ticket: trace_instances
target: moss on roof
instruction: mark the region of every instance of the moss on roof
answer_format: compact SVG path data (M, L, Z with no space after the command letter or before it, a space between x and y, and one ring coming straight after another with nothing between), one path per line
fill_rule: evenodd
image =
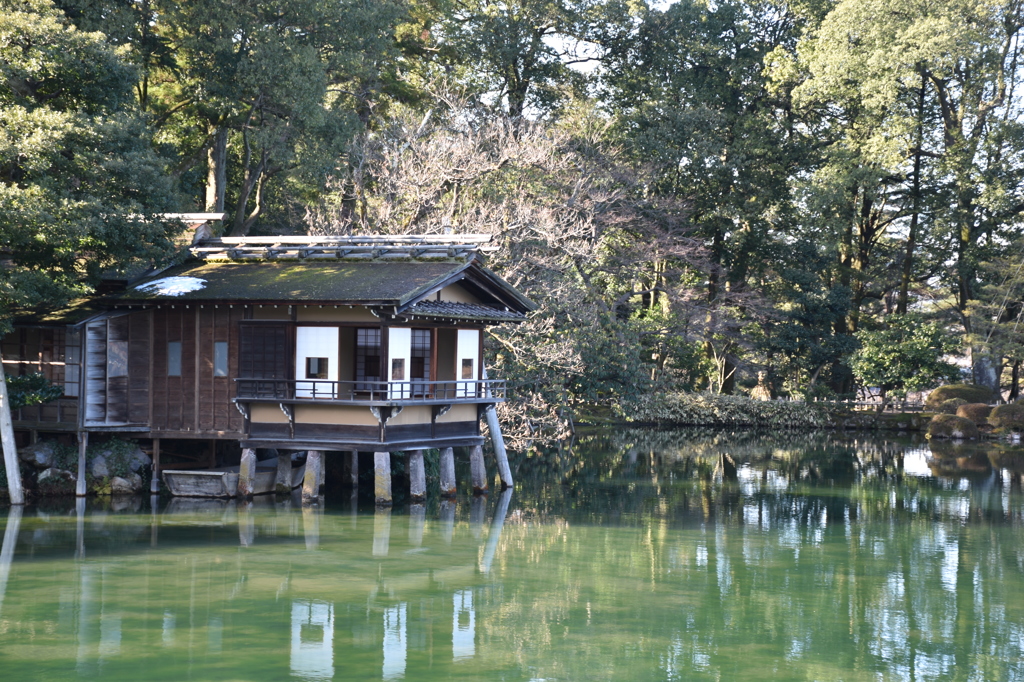
M377 261L359 262L346 261L230 262L193 262L172 268L130 286L128 290L113 298L124 301L321 301L393 303L401 304L437 284L455 275L468 266L466 261ZM167 295L144 288L149 283L169 277L189 277L204 280L202 288L177 295Z

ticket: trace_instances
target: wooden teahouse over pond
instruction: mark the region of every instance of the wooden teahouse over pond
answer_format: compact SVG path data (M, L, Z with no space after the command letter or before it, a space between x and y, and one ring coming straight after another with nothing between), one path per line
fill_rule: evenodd
M276 237L205 239L195 243L190 260L133 282L121 282L76 308L20 321L2 343L5 368L9 374L40 372L64 388L65 398L14 412L15 429L24 432L118 433L153 440L158 454L159 439L237 440L244 450L386 452L482 445L480 422L486 409L505 398L505 382L487 377L483 361L483 332L488 325L519 322L536 306L480 262L491 238L481 235L403 237Z

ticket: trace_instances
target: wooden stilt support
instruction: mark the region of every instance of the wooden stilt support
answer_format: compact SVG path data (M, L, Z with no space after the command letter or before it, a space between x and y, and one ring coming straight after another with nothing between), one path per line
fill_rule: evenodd
M2 446L10 499L12 505L21 505L25 504L24 490L20 473L19 462L5 377L3 370L2 362L0 362L0 442Z
M76 486L76 496L81 497L85 497L87 493L86 486L86 454L88 446L88 432L78 432L79 451Z
M151 474L151 485L150 490L151 494L158 494L160 489L160 438L153 438L153 448Z
M277 466L275 478L275 493L278 495L290 495L292 488L292 477L291 452L278 453L277 460Z
M490 405L486 408L485 415L490 433L499 475L501 480L502 489L513 488L513 482L504 441L494 405ZM485 383L486 397L491 397L489 385ZM482 377L486 381L487 377L486 368L484 368Z
M409 458L410 494L410 500L414 502L421 502L426 499L426 484L424 460L423 450L415 450L410 453Z
M358 489L359 475L359 451L351 451L349 455L349 469L350 483L353 490Z
M306 466L302 491L302 503L307 504L316 501L319 495L320 468L322 465L321 451L311 450L307 452Z
M440 456L440 492L443 497L450 498L456 496L456 485L453 449L449 447L442 450Z
M482 446L477 445L472 447L470 453L472 488L474 495L485 494L488 492L488 484Z
M325 491L326 475L326 471L327 467L326 462L326 453L321 451L321 462L318 483L318 495L323 495Z
M391 473L390 452L374 452L374 487L375 501L377 505L388 506L392 505Z
M249 500L253 497L256 467L256 459L255 450L248 448L242 450L237 490L238 497L243 500Z

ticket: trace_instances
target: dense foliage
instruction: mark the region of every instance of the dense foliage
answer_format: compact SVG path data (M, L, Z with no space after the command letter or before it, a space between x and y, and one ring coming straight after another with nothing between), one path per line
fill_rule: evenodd
M0 302L5 310L86 292L101 270L126 261L166 258L174 228L154 218L165 210L224 210L229 233L488 232L502 245L490 264L542 306L523 326L497 330L487 348L494 371L518 384L520 435L567 428L575 404L603 404L638 417L657 393L742 393L754 388L772 397L849 397L868 387L895 396L954 379L953 360L974 382L1017 398L1024 343L1018 324L1024 305L1020 218L1024 205L1024 117L1020 108L1022 7L1006 0L679 1L671 3L615 0L370 0L187 3L176 0L0 0L0 228L9 263L0 276Z

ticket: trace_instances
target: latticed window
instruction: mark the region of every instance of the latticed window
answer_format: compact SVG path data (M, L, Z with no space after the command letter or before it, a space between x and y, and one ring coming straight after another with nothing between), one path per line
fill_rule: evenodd
M357 328L356 333L356 356L355 377L357 390L372 390L380 387L373 384L381 381L381 328Z
M411 332L411 366L410 379L414 379L429 380L431 375L431 330L425 329L413 329Z

